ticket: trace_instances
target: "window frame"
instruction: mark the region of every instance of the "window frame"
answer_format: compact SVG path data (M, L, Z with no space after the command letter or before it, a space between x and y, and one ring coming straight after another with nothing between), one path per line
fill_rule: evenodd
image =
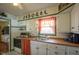
M56 36L57 32L56 34L56 17L54 16L49 16L42 18L38 19L38 29L39 35L51 35ZM55 24L55 34L44 34L40 33L41 27L40 29L41 25L41 20L49 19L50 18L54 18Z

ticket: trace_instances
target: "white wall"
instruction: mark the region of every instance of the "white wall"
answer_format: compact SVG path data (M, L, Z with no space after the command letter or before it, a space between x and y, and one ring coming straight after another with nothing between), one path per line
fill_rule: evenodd
M37 36L38 34L37 25L38 27L37 20L38 19L35 19L31 20L27 20L26 23L26 31L31 33L33 35Z
M58 12L58 6L54 6L56 7L49 7L44 9L40 9L33 12L30 12L30 15L34 13L38 12L39 17L40 16L43 16L53 14ZM29 13L24 14L26 15L18 16L17 19L19 20L23 20L23 17L29 14ZM42 10L46 10L47 14L40 15L40 11L44 11Z
M69 32L70 32L70 13L68 12L64 12L66 13L61 13L57 15L53 15L56 16L56 36L51 36L53 37L57 37L62 38L66 36L62 33ZM33 20L28 20L26 21L27 27L26 25L27 31L28 31L34 35L38 35L37 24L38 26L37 21L39 19L31 19Z

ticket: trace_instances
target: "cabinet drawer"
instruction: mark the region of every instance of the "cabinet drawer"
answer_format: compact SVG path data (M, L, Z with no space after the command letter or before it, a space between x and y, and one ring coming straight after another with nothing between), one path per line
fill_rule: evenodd
M65 50L60 49L56 49L55 52L56 55L65 55L66 54Z
M52 49L50 48L55 49L56 49L57 46L54 44L48 44L48 49Z
M66 47L61 45L56 45L56 48L61 50L65 50Z
M79 55L79 48L73 47L68 47L68 54L71 55Z

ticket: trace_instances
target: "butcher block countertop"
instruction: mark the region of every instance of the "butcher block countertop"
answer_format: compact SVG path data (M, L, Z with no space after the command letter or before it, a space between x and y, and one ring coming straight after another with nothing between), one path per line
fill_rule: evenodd
M19 38L22 39L26 39L34 41L42 42L52 44L62 45L75 47L79 47L79 43L75 43L64 41L64 39L60 38L49 38L45 40L39 40L41 39L40 37L37 41L37 38L33 37L27 37L25 38Z
M75 47L79 47L79 43L75 43L64 41L64 39L58 39L60 38L55 39L57 38L51 38L53 39L43 40L34 40L34 39L32 40L42 42L52 44L62 45Z

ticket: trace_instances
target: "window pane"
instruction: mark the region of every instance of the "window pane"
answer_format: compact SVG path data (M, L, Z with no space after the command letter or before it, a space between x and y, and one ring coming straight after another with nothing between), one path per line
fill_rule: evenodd
M53 29L55 28L51 27L42 27L41 31L39 32L42 34L55 34L55 31Z
M42 20L41 25L44 26L54 26L56 24L54 22L56 21L52 20Z

